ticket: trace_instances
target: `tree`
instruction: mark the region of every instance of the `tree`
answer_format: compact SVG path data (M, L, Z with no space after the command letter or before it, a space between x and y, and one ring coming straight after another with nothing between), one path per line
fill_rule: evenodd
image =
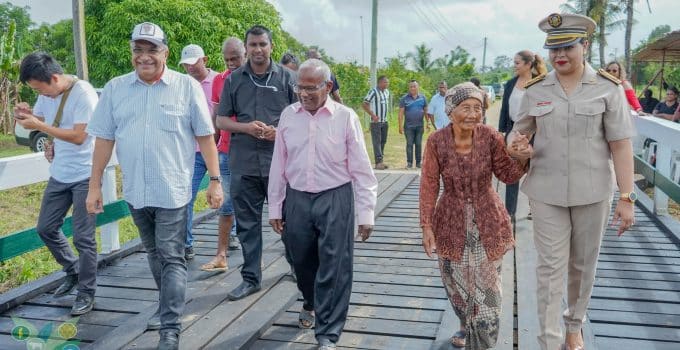
M241 1L237 0L206 0L202 1L182 0L150 0L142 2L135 0L87 0L86 5L86 32L90 65L90 79L95 86L102 86L111 78L131 71L129 41L131 31L135 24L146 21L151 21L162 27L169 40L170 55L167 62L170 67L180 70L178 64L181 48L192 42L201 45L209 58L208 66L216 70L223 70L224 66L221 53L221 44L226 37L235 36L244 39L244 34L249 27L256 24L261 24L272 30L274 46L272 59L277 60L287 48L281 27L281 18L273 6L264 0Z
M415 46L415 51L407 55L412 61L415 68L417 72L428 73L432 69L434 62L430 59L432 49L427 47L424 42L419 45Z
M513 63L513 59L505 55L500 55L502 56L497 56L494 60L494 70L502 70L511 68Z
M627 72L631 72L632 57L631 50L631 44L632 28L635 23L634 16L634 6L635 0L621 0L625 2L626 23L625 26L625 43L624 47L625 61L625 67ZM648 0L646 0L647 6L651 14L651 7Z
M12 131L12 106L15 104L18 92L17 82L18 78L18 74L17 59L15 47L16 37L16 24L14 20L10 20L5 31L0 37L0 131L4 134Z
M29 29L33 24L30 18L29 12L30 8L29 6L21 7L15 6L8 2L3 3L5 4L0 4L0 33L8 33L10 23L13 21L15 28L15 50L19 56L21 56L30 49L27 39L29 33Z

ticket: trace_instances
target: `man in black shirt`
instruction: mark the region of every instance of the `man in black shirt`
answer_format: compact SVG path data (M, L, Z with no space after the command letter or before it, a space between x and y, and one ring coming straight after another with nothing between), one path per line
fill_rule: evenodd
M652 91L648 89L643 90L644 98L640 99L639 101L642 107L644 113L648 113L651 114L656 106L659 102L660 101L652 96Z
M230 150L231 192L236 217L238 217L237 231L243 250L244 262L241 272L243 282L228 294L229 300L239 300L259 290L262 276L261 268L262 248L262 210L268 187L268 179L276 132L280 115L285 107L297 101L297 95L292 91L295 80L293 72L272 61L270 56L272 51L271 32L263 26L255 25L246 32L245 41L248 62L232 72L225 82L217 112L217 127L232 132ZM236 122L228 117L236 114Z

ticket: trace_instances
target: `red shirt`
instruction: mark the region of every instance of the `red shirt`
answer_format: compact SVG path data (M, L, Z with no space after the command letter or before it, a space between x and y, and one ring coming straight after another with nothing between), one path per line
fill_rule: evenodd
M228 77L232 71L228 70L215 76L212 87L212 94L211 101L215 107L219 104L222 91L227 77ZM219 152L224 153L229 153L230 139L231 133L223 130L220 130L220 137L217 146ZM235 121L235 116L231 118Z

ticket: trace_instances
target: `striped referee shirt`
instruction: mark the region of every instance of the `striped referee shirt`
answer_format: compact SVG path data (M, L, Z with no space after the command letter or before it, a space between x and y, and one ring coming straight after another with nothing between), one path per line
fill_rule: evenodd
M375 113L378 117L380 122L387 122L387 118L389 111L390 94L389 89L381 90L376 87L369 91L367 95L364 99L364 102L367 102L370 106L371 111Z
M136 209L146 207L179 208L187 204L191 198L191 181L195 158L194 137L214 134L214 130L205 97L199 82L190 76L173 71L166 67L159 82L150 85L140 80L135 71L115 78L106 84L87 130L90 135L116 142L116 153L123 175L123 192L125 200Z

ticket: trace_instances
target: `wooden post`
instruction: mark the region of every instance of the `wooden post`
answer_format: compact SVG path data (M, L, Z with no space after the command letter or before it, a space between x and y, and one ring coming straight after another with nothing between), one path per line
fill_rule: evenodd
M83 80L89 80L86 47L85 32L84 28L85 24L84 15L84 0L72 0L73 31L74 45L74 50L78 77Z

